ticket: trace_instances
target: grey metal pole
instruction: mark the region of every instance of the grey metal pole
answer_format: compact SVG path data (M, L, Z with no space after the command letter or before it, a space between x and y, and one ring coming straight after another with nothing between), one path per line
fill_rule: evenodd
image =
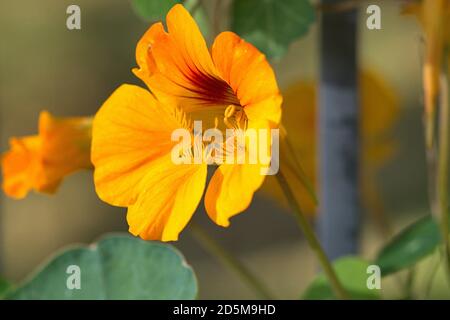
M353 9L342 12L330 10L325 10L322 16L321 31L321 40L319 108L319 152L320 210L318 220L318 230L320 239L329 258L333 260L339 257L357 252L358 234L360 218L360 210L358 200L358 157L359 153L358 128L358 93L357 86L356 21L357 11ZM322 0L322 4L326 6L337 4L339 0Z

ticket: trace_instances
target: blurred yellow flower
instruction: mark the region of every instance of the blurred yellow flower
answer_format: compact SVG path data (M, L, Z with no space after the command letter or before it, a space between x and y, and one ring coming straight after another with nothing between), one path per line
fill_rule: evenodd
M92 168L90 160L91 118L78 117L74 118L55 118L47 112L43 111L40 115L39 122L39 131L38 135L22 137L14 137L9 140L11 149L3 154L1 159L3 179L2 188L7 195L14 198L24 198L30 190L47 193L54 193L64 177L80 169Z
M389 133L398 117L399 109L397 97L394 91L378 76L374 72L366 71L361 73L360 79L361 97L360 95L361 115L361 172L363 192L363 197L367 205L372 207L376 205L378 195L376 193L375 177L377 170L394 154L396 143ZM300 161L307 177L317 187L317 139L316 135L317 123L317 90L315 81L298 81L284 90L283 117L282 123L286 130L296 158ZM281 167L298 201L309 215L315 213L316 207L311 197L306 191L299 179L295 177L295 171L292 167L293 160L281 152ZM263 187L263 191L274 196L281 203L285 204L284 196L277 182L273 177L269 177Z
M276 128L281 118L281 98L273 71L263 54L232 32L223 32L217 36L209 53L204 39L191 15L180 5L175 5L166 16L167 33L160 22L152 25L137 44L136 57L139 68L132 69L134 73L145 82L152 94L136 86L122 86L106 101L95 117L93 128L92 161L95 167L95 185L100 198L113 205L128 207L127 219L132 233L145 239L178 240L178 235L189 221L202 196L206 179L206 166L202 164L176 165L171 161L170 152L174 144L170 135L172 131L183 126L192 132L191 122L201 120L204 129L215 128L223 132L227 129ZM229 226L229 218L245 210L249 205L255 192L265 180L258 164L224 164L219 165L212 177L205 195L205 207L210 218L220 226Z

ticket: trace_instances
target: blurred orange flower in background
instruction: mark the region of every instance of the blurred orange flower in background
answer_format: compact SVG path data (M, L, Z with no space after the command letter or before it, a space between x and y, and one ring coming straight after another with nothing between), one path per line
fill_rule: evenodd
M360 130L361 142L361 182L363 190L363 199L366 206L373 209L380 206L376 183L376 174L379 168L387 162L393 155L397 146L391 132L399 114L399 105L397 94L382 78L372 71L365 71L360 74L359 84L360 88L361 124ZM282 123L286 130L291 143L295 157L300 160L307 177L317 187L317 148L318 144L317 137L317 86L315 82L305 80L296 82L284 90L283 117ZM317 207L298 179L290 176L294 174L290 170L286 170L287 179L298 201L306 213L314 214ZM263 187L263 191L267 194L271 194L277 200L286 205L286 200L277 182L273 177L269 177ZM283 167L283 157L281 161Z
M2 188L7 195L14 198L24 198L30 190L47 193L54 193L64 177L78 170L91 168L90 155L91 131L91 118L82 117L64 118L53 117L50 113L42 111L39 118L39 131L38 135L22 137L14 137L10 139L10 150L2 154L2 167L3 181Z

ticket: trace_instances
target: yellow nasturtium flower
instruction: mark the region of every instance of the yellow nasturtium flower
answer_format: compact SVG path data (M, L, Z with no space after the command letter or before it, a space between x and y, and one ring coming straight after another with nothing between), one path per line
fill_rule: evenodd
M70 118L57 118L44 111L40 113L39 124L39 131L37 135L22 137L14 137L10 139L10 150L4 153L1 159L3 179L2 188L8 196L19 199L25 197L30 190L47 193L54 193L64 177L80 169L87 169L92 167L90 160L91 130L91 118L78 117Z
M97 192L102 200L116 206L128 207L127 218L132 233L146 239L156 239L166 241L176 240L179 234L187 224L201 199L206 181L206 164L174 164L171 158L171 151L174 145L170 133L183 126L192 134L192 122L202 120L203 129L217 128L223 132L227 129L276 128L280 122L282 101L273 70L262 53L232 32L224 32L218 35L209 51L204 39L192 17L181 5L175 5L166 16L167 32L160 22L152 25L137 44L136 55L138 67L132 70L149 88L150 92L133 85L120 86L104 104L95 117L93 125L92 160L95 167L94 179ZM220 226L229 226L229 218L245 210L249 205L255 192L265 180L258 164L219 164L212 177L205 195L205 207L210 218ZM193 146L188 146L187 158L191 159Z
M382 78L372 71L363 71L360 76L359 82L360 92L360 99L361 173L362 196L365 204L370 210L379 205L376 183L376 174L381 166L389 160L395 152L396 142L393 138L390 131L398 118L399 110L398 98L395 92ZM318 145L317 136L317 84L313 81L302 80L294 83L282 91L284 99L283 108L283 118L282 123L288 133L295 157L299 159L307 177L317 187L317 149ZM294 178L294 170L289 170L289 165L292 161L288 159L284 163L282 152L281 157L281 167L287 178L288 183L295 192L296 199L302 206L305 213L314 214L317 208L312 199L298 179ZM285 205L285 198L275 178L269 177L266 181L262 190Z
M433 128L435 108L440 89L439 81L440 75L443 72L442 67L444 65L445 53L450 43L450 1L446 0L423 0L419 2L414 2L405 6L404 13L415 15L421 24L424 33L425 47L425 52L423 70L423 84L425 103L425 112L427 121L430 125L427 135L427 144L430 145L431 141L431 133Z

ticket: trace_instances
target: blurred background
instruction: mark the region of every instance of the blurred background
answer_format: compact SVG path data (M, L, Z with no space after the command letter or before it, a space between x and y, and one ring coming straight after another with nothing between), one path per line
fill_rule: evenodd
M135 65L134 53L136 44L149 25L137 17L128 1L119 0L73 1L55 0L45 1L0 1L0 128L1 151L7 150L9 137L36 133L39 112L45 109L57 116L93 115L109 95L122 83L142 84L130 71ZM368 71L385 92L387 103L374 104L366 118L373 136L384 137L380 145L389 145L389 151L378 151L369 146L371 139L363 139L362 155L364 171L362 177L364 210L360 246L361 256L371 259L390 235L418 217L428 213L422 125L421 84L421 33L415 19L401 15L399 1L369 1L381 6L382 30L367 30L366 25L365 1L361 1L359 28L359 69ZM93 242L106 232L127 231L124 209L111 207L98 199L94 190L91 172L86 171L67 177L54 197L31 193L25 200L15 201L2 195L0 199L0 274L14 281L19 281L54 252L69 244ZM225 230L209 221L201 206L194 218L207 228L218 241L235 253L252 269L263 278L279 298L297 299L319 268L294 221L277 196L271 196L270 180L246 212L233 218L231 226ZM318 78L318 27L314 24L306 37L294 43L285 57L273 63L281 89L286 95L284 113L299 117L306 127L294 126L299 137L295 147L302 148L306 163L314 162L314 125L308 116L314 107L314 94L306 89ZM176 244L196 271L199 281L201 299L254 298L253 294L238 278L212 259L190 235L187 227ZM66 29L66 7L75 3L81 7L81 30ZM388 280L383 288L389 296L397 298L400 292L386 289L392 286ZM446 294L438 283L431 296L441 297ZM314 180L314 164L306 164L310 177ZM305 106L305 111L290 111L289 106ZM204 1L210 12L209 1ZM425 260L423 272L428 268Z

